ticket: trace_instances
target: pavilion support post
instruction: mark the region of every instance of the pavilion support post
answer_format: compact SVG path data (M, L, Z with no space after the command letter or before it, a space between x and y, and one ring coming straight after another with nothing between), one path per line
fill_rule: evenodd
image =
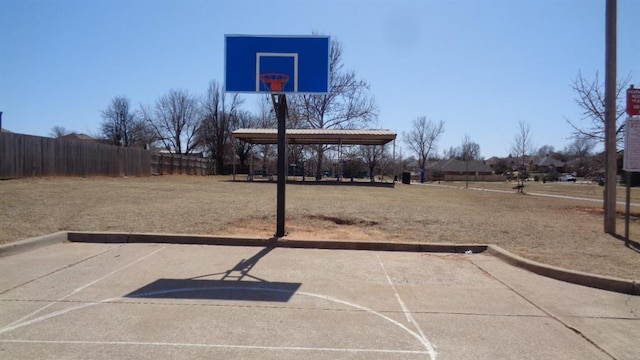
M342 152L342 139L339 139L339 148L338 153L339 151L338 164L338 181L341 182L344 175L343 155Z
M392 175L395 183L396 175L396 162L395 158L396 154L396 141L394 138L393 142L393 146L392 163Z

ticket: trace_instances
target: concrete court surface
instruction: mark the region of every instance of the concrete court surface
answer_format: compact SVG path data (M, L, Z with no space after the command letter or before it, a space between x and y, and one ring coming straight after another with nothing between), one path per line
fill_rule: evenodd
M461 359L640 359L640 298L557 281L516 268L486 254L450 254L159 244L110 244L64 242L0 258L0 359Z

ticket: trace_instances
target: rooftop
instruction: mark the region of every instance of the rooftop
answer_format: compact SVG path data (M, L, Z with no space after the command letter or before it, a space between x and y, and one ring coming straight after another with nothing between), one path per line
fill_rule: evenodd
M287 143L292 144L331 144L354 145L383 145L396 139L397 134L389 130L364 130L366 129L354 130L320 129L286 129L287 139ZM278 129L256 129L246 128L237 130L232 133L234 138L239 139L252 144L277 144L278 140L277 137Z

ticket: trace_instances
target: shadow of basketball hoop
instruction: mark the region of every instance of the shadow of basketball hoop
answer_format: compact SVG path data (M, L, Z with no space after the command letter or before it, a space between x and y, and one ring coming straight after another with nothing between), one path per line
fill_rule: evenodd
M288 302L300 287L302 283L271 282L249 274L252 268L265 256L274 249L273 245L263 249L250 258L242 260L232 268L223 272L203 275L187 279L159 279L126 295L127 298L187 299L216 300L257 301L274 302ZM201 279L209 276L221 276L221 279ZM245 281L247 277L251 279Z

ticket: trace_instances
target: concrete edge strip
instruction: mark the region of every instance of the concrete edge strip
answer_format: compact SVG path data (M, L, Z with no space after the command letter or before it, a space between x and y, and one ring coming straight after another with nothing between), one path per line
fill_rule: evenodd
M26 239L19 241L6 244L0 245L0 257L3 257L20 253L35 249L41 247L69 241L68 240L68 236L66 230L54 233L45 235Z
M487 245L469 244L451 244L376 242L362 241L315 240L262 238L256 238L225 236L157 234L149 233L110 233L88 232L68 232L68 240L72 242L117 243L162 243L181 244L214 245L257 246L273 246L287 248L305 248L351 250L400 251L424 252L459 253L471 252L478 253L486 251Z
M237 237L229 236L158 234L150 233L114 233L92 232L68 232L64 231L2 245L0 245L0 257L11 255L31 250L40 247L65 242L110 243L158 243L235 246L273 246L287 248L304 248L350 250L424 252L445 253L478 253L485 252L514 266L525 269L539 275L567 282L594 288L632 295L640 295L640 283L630 280L579 272L532 261L509 252L495 245L469 244L408 243L361 241L315 240Z
M632 295L640 295L640 284L636 281L588 273L566 269L541 263L524 258L509 252L495 245L489 245L487 251L490 254L510 264L527 270L542 276L562 281L594 288Z

